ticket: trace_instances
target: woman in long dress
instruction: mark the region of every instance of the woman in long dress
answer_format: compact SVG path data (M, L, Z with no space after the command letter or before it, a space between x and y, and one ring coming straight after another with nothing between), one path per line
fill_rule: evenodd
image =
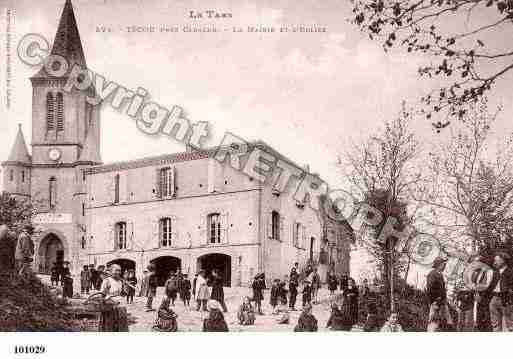
M123 331L128 331L127 309L118 305L115 305L110 308L106 308L101 312L100 323L100 331L110 331L114 332ZM121 268L118 264L113 264L110 269L111 271L111 275L104 278L100 290L106 301L116 297L121 297L123 289L123 282L121 278Z
M359 291L353 278L349 278L347 283L349 283L347 287L343 292L344 299L348 306L351 318L351 324L354 325L358 323L358 301Z

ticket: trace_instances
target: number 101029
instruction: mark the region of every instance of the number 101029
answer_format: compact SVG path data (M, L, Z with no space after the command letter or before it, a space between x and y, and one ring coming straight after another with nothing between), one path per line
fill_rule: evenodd
M44 345L16 345L14 348L14 354L41 354L45 353L46 349Z

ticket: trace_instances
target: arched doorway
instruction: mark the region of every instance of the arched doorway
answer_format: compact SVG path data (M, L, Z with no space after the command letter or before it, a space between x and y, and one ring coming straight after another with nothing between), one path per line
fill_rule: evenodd
M132 260L120 258L121 259L116 259L111 261L107 263L107 266L114 264L116 264L120 266L121 268L122 275L128 270L135 270L136 266L136 262Z
M205 270L208 279L210 277L213 269L217 269L220 274L223 278L224 286L229 287L231 286L231 256L225 254L215 253L204 255L198 258L197 263L198 270Z
M154 265L156 270L156 274L159 286L164 286L165 282L169 278L170 272L174 271L175 272L181 269L181 259L176 257L170 256L162 256L154 259L149 262Z
M50 274L51 269L54 264L59 268L62 268L64 260L64 246L61 240L57 235L53 233L49 233L40 241L38 256L39 254L39 267L38 269L40 273Z

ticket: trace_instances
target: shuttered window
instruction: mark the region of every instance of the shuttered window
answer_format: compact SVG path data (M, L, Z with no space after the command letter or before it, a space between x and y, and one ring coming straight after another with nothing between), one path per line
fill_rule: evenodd
M208 221L209 239L209 243L213 244L217 244L221 243L221 217L219 213L213 213L208 215Z
M160 246L163 247L170 247L172 244L172 219L167 217L165 218L160 219L159 227L160 237Z
M55 130L55 104L54 97L52 93L48 93L47 95L46 104L46 129L47 133Z
M64 130L64 112L63 95L60 91L56 96L57 102L57 129L56 127L57 132L65 131Z
M116 234L115 232L117 247L119 249L126 249L127 247L127 226L126 222L120 222L116 223L115 228Z

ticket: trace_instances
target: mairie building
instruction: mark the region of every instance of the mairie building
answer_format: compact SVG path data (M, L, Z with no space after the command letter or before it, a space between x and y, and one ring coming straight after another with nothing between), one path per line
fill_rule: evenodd
M34 270L43 273L48 273L53 264L68 261L74 274L78 275L83 265L106 265L118 262L124 270L131 268L140 276L149 263L153 263L162 282L171 271L179 269L192 275L201 269L209 271L215 268L220 270L227 286L247 285L256 273L265 271L267 279L282 278L296 261L303 267L310 263L317 265L322 276L331 268L340 273L349 273L349 253L354 237L351 227L345 222L336 222L305 204L297 201L290 194L273 192L272 183L262 183L214 158L215 150L191 150L122 162L103 164L100 149L101 119L99 106L90 105L85 98L95 91L63 90L68 75L60 77L50 76L43 67L30 78L32 86L32 137L29 150L20 126L9 156L2 164L4 190L16 197L31 200L37 209ZM63 56L69 63L87 66L71 1L66 0L50 54ZM253 144L296 167L301 168L263 142Z

